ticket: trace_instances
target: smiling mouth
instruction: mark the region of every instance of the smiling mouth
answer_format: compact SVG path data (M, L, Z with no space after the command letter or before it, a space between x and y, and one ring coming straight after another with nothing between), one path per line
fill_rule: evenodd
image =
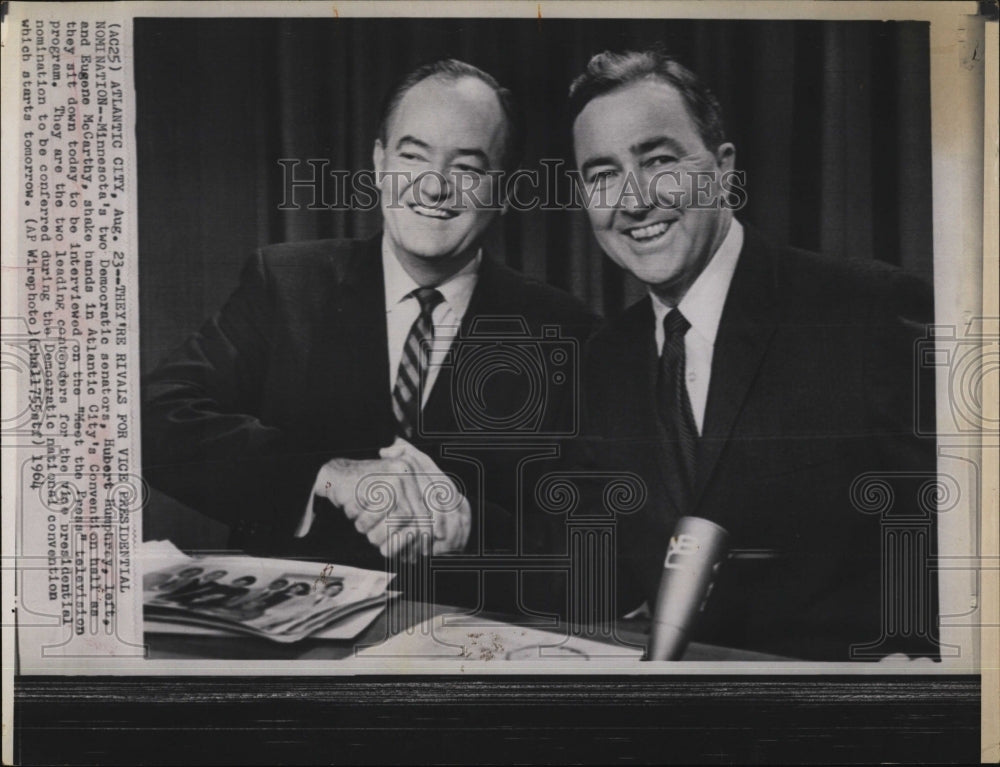
M412 203L409 206L412 211L423 217L432 218L440 220L444 220L453 218L457 216L458 212L441 208L432 208L421 205L417 203Z
M668 222L662 221L656 223L624 230L624 233L635 242L644 243L652 242L663 236L670 228L673 222Z

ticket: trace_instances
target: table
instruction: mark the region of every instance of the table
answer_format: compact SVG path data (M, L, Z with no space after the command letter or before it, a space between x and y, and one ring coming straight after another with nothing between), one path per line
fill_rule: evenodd
M352 657L355 647L376 644L389 635L387 611L383 611L373 623L353 640L321 640L307 639L291 644L282 644L251 636L207 636L147 633L145 637L149 660L178 659L189 660L202 659L255 660L336 660ZM683 661L788 661L793 659L739 649L693 643L687 648ZM649 625L648 619L620 620L617 624L617 633L624 641L645 646ZM465 613L469 611L446 605L428 605L429 615L434 617L449 613ZM485 612L482 617L491 620L524 620Z

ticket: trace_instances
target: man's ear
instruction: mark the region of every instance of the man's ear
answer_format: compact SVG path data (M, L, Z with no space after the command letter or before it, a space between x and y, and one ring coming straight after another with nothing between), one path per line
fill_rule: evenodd
M732 171L735 166L735 161L736 153L735 146L731 143L726 143L719 145L715 154L718 167L723 171Z
M384 149L380 138L375 140L373 152L373 162L375 171L378 173L382 172L384 161Z
M719 181L723 194L724 208L731 210L740 210L746 203L746 193L741 174L735 173L735 164L736 152L733 143L725 143L720 145L716 151L716 160L719 171Z

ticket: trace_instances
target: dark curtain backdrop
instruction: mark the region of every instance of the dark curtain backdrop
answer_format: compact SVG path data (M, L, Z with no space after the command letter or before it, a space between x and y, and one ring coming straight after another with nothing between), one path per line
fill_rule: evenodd
M383 92L402 74L423 61L452 55L487 69L521 96L529 125L526 166L536 167L540 158L569 157L565 104L567 85L594 52L661 43L710 82L722 104L740 168L747 173L748 203L741 216L777 240L845 257L878 258L930 276L931 243L928 27L927 23L586 20L195 20L141 19L136 22L141 309L145 370L200 323L233 289L241 265L254 248L267 243L323 237L364 236L379 230L379 212L277 210L284 190L278 158L327 159L330 168L371 169L372 144ZM642 293L600 254L581 211L533 211L506 215L493 234L491 253L517 268L572 292L603 313L615 312Z
M565 110L567 86L594 52L661 44L706 79L721 101L740 170L746 171L748 204L739 215L775 240L844 257L884 260L932 278L928 24L912 22L810 22L665 20L329 19L137 19L135 23L142 368L146 372L219 306L235 286L242 265L254 248L271 242L370 235L381 227L378 211L278 210L284 190L280 158L323 159L337 169L370 169L373 140L383 93L397 78L420 63L443 57L459 57L490 72L520 95L529 129L525 166L537 167L540 159L571 156ZM535 211L507 214L491 234L490 253L513 267L568 290L604 314L614 313L643 294L643 289L600 254L582 211Z

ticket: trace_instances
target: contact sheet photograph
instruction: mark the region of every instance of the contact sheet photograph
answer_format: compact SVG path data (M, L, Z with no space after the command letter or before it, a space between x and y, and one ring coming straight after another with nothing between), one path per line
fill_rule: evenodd
M998 761L997 456L997 224L997 14L990 3L857 3L830 2L5 3L3 23L3 543L4 763L848 763Z

